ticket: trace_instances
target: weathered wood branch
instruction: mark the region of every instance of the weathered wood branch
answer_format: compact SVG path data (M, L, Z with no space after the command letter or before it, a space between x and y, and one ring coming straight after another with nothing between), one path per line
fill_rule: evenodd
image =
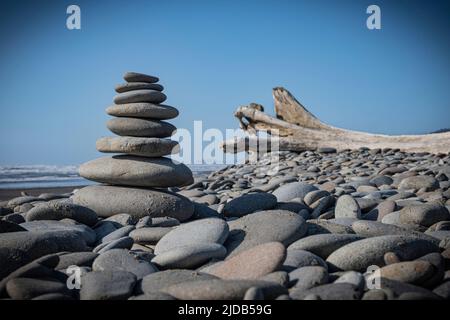
M249 137L238 139L238 138L223 142L222 146L225 152L233 152L263 150L274 150L274 147L264 148L268 143L278 147L281 151L285 150L294 151L315 150L322 147L332 147L338 150L349 149L358 149L362 147L373 148L386 148L399 149L403 151L413 152L450 153L450 132L420 135L403 135L395 136L367 133L337 128L323 123L311 113L284 88L279 87L273 89L276 118L264 113L262 106L257 104L239 107L235 112L235 116L238 120L242 129L248 133ZM260 130L272 134L267 138L260 138L256 135Z

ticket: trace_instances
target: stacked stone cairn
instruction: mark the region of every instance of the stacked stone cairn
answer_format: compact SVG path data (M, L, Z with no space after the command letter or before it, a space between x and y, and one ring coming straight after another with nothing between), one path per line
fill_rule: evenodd
M87 162L80 166L80 175L86 179L102 183L102 185L88 186L78 191L73 198L74 203L90 208L101 217L108 217L119 213L126 213L136 218L147 216L156 217L172 217L182 221L189 219L193 213L193 206L191 202L182 196L167 191L167 187L180 187L193 183L193 176L191 171L188 167L165 156L178 152L179 148L178 142L168 139L176 130L176 127L164 120L176 118L179 113L176 108L162 104L167 98L163 92L163 86L157 83L160 80L156 77L139 73L127 72L124 76L126 83L116 86L117 94L114 99L115 104L107 108L105 112L114 117L107 122L107 128L119 137L103 137L97 141L96 146L98 151L106 153L119 153L110 157L104 157Z

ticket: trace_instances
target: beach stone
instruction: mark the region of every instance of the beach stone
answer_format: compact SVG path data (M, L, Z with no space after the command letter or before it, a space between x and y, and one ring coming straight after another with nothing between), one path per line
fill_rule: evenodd
M331 147L319 147L317 150L318 153L328 154L332 153L336 153L338 151L335 148Z
M106 113L112 116L119 117L142 118L146 118L158 120L164 120L176 118L180 112L177 109L171 106L160 104L153 104L143 102L145 103L134 103L115 105L111 106L106 109Z
M26 217L26 221L45 220L59 220L67 218L72 219L76 221L89 226L93 226L98 220L97 215L94 211L88 208L78 205L70 203L64 202L47 202L47 203L39 205L28 211Z
M159 157L172 154L179 152L179 146L178 142L168 139L152 138L130 137L104 137L96 141L96 147L98 151L106 153L123 153L140 156L149 157Z
M388 200L381 202L374 210L378 211L377 212L377 221L382 221L383 217L390 213L394 212L396 209L396 205L395 201L389 200Z
M94 260L93 265L93 271L125 271L133 273L137 278L137 279L141 279L145 276L149 274L157 271L156 267L152 264L146 261L137 259L132 255L131 255L127 249L111 249L101 254Z
M336 283L349 283L353 285L359 289L359 290L363 290L366 282L364 277L361 273L353 271L350 271L346 272L333 282Z
M343 195L337 199L335 210L335 218L355 218L360 219L361 217L361 211L360 207L358 203L352 196L348 195Z
M420 285L426 280L430 278L434 272L433 265L426 261L414 260L416 261L406 261L392 264L382 267L379 271L376 276L380 276L384 278L407 283L416 284ZM368 281L375 276L373 275L368 277Z
M8 208L12 209L23 204L35 201L37 201L41 200L40 198L33 196L21 196L12 199L8 201L7 205L7 209Z
M291 200L295 198L299 198L303 200L304 198L309 192L317 190L315 186L302 182L293 182L282 185L273 192L279 202L286 202Z
M262 211L250 214L229 222L230 230L230 234L225 244L228 251L228 258L246 249L268 242L281 242L286 247L306 234L307 228L305 220L298 215L289 211L279 210L269 210L267 211Z
M180 223L177 219L170 217L156 217L151 219L151 227L172 227L179 226L180 224Z
M408 177L402 180L397 188L402 189L416 189L414 190L424 189L427 191L432 191L439 188L439 183L435 178L431 176L420 175L418 176L414 176Z
M73 195L72 198L74 203L88 207L94 211L101 217L106 217L114 215L118 212L127 213L136 218L141 218L145 216L158 217L166 216L175 218L180 221L184 221L188 219L192 216L194 209L192 202L185 197L168 192L157 190L134 188L128 188L116 186L107 186L96 185L83 188Z
M93 252L100 254L112 249L131 249L134 243L133 239L131 237L125 236L120 238L108 241L100 244L96 247L93 250Z
M260 300L264 300L264 296L262 290L256 287L250 287L246 292L243 298L243 300L255 301Z
M372 289L365 292L361 300L387 300L387 296L384 290L380 289Z
M215 243L206 243L202 244L199 243L195 244L177 247L158 255L152 259L152 263L156 264L159 267L165 269L186 269L198 267L211 259L223 259L226 255L227 251L223 245Z
M19 213L11 213L13 214L9 214L3 217L3 221L9 222L11 223L20 224L26 221L23 215Z
M430 288L434 287L443 281L445 281L445 261L443 255L439 253L435 252L436 253L431 253L421 257L416 260L419 261L424 261L430 263L433 267L433 272L431 277L430 277L420 284L420 286Z
M327 220L323 219L313 219L311 220L307 220L307 225L308 229L307 234L308 236L318 234L326 234L330 233L337 234L349 234L354 233L353 229L351 227L331 222Z
M355 234L317 234L300 239L293 243L288 247L288 250L303 250L308 251L315 254L324 259L326 259L331 253L345 245L349 243L363 239L364 238L360 236Z
M159 78L157 77L141 73L135 72L126 72L123 77L125 81L130 82L140 82L151 83L155 83L159 81Z
M267 299L272 299L288 292L285 288L272 282L267 282L256 280L229 280L214 279L210 280L201 280L184 282L170 286L164 291L180 300L242 300L248 289L254 287L258 288L263 291L263 296Z
M8 294L12 299L17 300L29 300L36 297L44 294L53 293L68 293L66 285L67 284L54 280L34 279L28 278L14 278L9 281L6 285L6 289Z
M431 242L412 236L389 235L370 238L357 241L350 243L334 251L327 259L328 264L339 270L344 270L365 271L370 265L384 266L384 254L387 252L393 252L398 255L402 261L411 260L432 252L438 252L440 248Z
M306 194L304 198L304 203L309 206L311 207L311 205L312 205L320 199L322 198L330 195L330 193L324 190L314 190L316 191L312 191Z
M381 176L377 176L371 179L370 182L378 187L382 186L383 185L391 185L394 181L391 177L383 175L379 175Z
M191 184L193 181L192 173L186 165L174 161L168 158L146 158L134 156L122 155L109 157L92 160L81 165L79 171L80 175L87 179L103 183L143 187L161 187L182 186ZM78 191L75 196L79 193Z
M164 102L167 98L165 94L159 91L150 90L146 89L137 90L129 91L117 94L114 98L114 104L124 104L141 102L145 102L158 104Z
M151 226L153 227L145 227L137 229L132 231L129 235L134 241L135 243L144 244L155 244L160 240L168 233L174 229L171 227L155 227Z
M94 231L96 235L96 243L100 242L102 238L113 232L118 229L117 225L115 222L111 221L101 220L95 227Z
M359 300L362 296L363 292L353 285L348 283L332 283L330 284L326 284L314 287L307 290L294 290L290 292L290 297L295 300L302 300L310 295L316 295L321 300Z
M287 272L285 271L275 271L268 274L258 278L258 280L270 282L274 282L284 287L287 287L289 283L289 276Z
M310 266L320 266L326 269L328 269L327 263L320 257L308 251L295 249L288 249L287 252L286 258L283 264L282 269L288 272L291 272L299 268Z
M211 218L193 221L188 223L182 224L165 235L157 244L155 248L155 254L158 255L171 250L177 247L182 246L199 244L210 243L214 243L223 244L229 233L229 228L227 223L221 219Z
M127 226L136 225L136 224L138 220L132 216L126 213L119 213L121 214L116 214L107 218L102 220L103 222L108 221L112 222L117 225L118 228Z
M140 82L128 82L126 83L120 84L115 87L115 91L118 93L121 93L136 90L150 90L163 91L163 86L159 84L154 83Z
M128 236L135 228L134 226L124 226L110 233L101 239L101 243L104 243L119 239L120 238Z
M2 220L0 220L0 233L16 232L23 231L28 231L22 227L18 224Z
M428 227L432 225L437 222L450 219L450 213L446 207L436 203L427 204L408 206L401 209L399 214L400 218L400 223L405 224L417 224Z
M291 290L306 290L316 286L322 285L328 283L328 270L320 266L306 266L304 267L298 268L294 270L289 273L290 285L292 286Z
M429 299L439 299L439 296L438 296L429 290L418 286L407 283L394 280L385 278L380 278L380 285L381 289L391 291L394 295L394 296L398 297L405 293L414 293L421 294L423 298L426 297Z
M169 137L175 133L176 127L169 123L164 121L156 120L133 118L123 117L119 117L110 119L107 123L107 128L114 133L120 136L142 137L153 138L164 138Z
M185 282L200 280L205 280L218 279L213 276L208 274L190 270L180 269L176 270L167 270L154 273L148 275L144 277L140 283L139 282L136 289L139 293L150 294L156 292L163 292L167 288L173 285Z
M274 195L267 193L255 193L253 194L249 194L243 195L228 202L225 205L222 212L225 216L240 217L257 211L268 210L274 208L277 204L277 199Z
M36 259L49 254L65 251L75 252L78 251L87 251L86 243L82 237L78 233L61 231L55 232L36 232L22 232L4 233L0 234L0 280L15 270Z
M59 263L54 267L58 270L67 269L68 267L73 265L81 267L84 266L91 267L93 262L98 255L97 253L96 253L88 251L84 252L81 252L67 253L60 255L59 256Z
M131 296L136 283L136 277L133 273L117 270L106 270L108 271L96 272L90 272L81 277L81 281L80 300L120 300L126 299Z
M208 270L208 273L223 279L256 279L279 269L286 257L286 251L284 245L278 242L268 242L243 251L226 260L222 263Z
M434 287L433 293L437 295L446 300L449 300L450 298L450 281L447 281L443 283L435 288Z

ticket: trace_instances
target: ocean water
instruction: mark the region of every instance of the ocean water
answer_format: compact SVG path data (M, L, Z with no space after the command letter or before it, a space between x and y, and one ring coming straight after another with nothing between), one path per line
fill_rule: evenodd
M78 186L93 184L95 183L79 176L78 171L78 166L76 165L59 166L55 165L13 165L9 166L0 166L0 189L11 189L20 188L24 189L35 188L48 188L55 187ZM191 169L194 175L215 171L224 167L224 165L188 165Z

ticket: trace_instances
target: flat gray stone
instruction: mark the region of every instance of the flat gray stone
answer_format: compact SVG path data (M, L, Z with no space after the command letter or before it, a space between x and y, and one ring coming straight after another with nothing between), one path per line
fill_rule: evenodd
M157 244L154 251L157 256L165 252L167 252L177 247L191 245L209 243L214 243L223 244L227 237L229 232L228 224L224 220L213 218L208 218L190 222L188 223L182 224L165 235Z
M146 102L158 104L164 102L167 98L165 94L159 91L150 90L146 89L137 90L129 91L117 94L114 98L114 104L122 104L142 102Z
M295 198L299 198L303 200L308 193L318 189L314 186L303 182L291 182L293 183L288 183L279 187L273 193L276 197L279 202L289 201Z
M256 193L250 194L243 195L230 201L226 203L223 209L222 213L227 216L240 217L257 211L268 210L274 208L277 204L277 199L274 195L267 193Z
M148 158L133 156L121 155L119 156L101 158L90 161L81 165L79 169L80 175L86 179L108 184L144 187L169 187L189 185L194 182L191 170L185 165L167 158Z
M8 294L12 299L17 300L29 300L36 297L44 294L53 293L68 293L66 284L55 280L34 279L28 278L15 278L8 281L6 286L6 290Z
M312 219L307 221L307 225L308 229L307 234L308 236L318 234L330 234L328 233L337 234L349 234L354 233L353 229L349 226L344 225L331 222L325 219Z
M223 259L226 255L227 251L223 245L215 243L206 243L202 244L201 243L183 246L180 246L160 254L152 259L152 263L163 269L188 269L200 266L212 259Z
M47 203L38 205L27 212L26 217L26 221L45 220L60 220L68 218L89 226L93 226L98 221L97 214L92 210L88 208L74 204L66 202L47 202Z
M230 230L230 234L225 244L228 251L228 258L244 250L268 242L280 242L287 246L302 237L306 233L307 229L305 220L297 214L289 211L279 210L267 210L253 213L229 222Z
M117 214L118 212L127 213L136 218L141 218L145 216L158 217L162 217L166 216L175 218L183 222L192 216L194 209L192 202L184 197L173 193L149 189L119 187L117 186L105 186L99 185L97 186L89 186L81 189L75 193L72 197L74 203L88 207L96 212L100 217L108 217Z
M111 249L101 254L94 260L93 265L93 271L125 271L133 273L137 279L141 279L145 276L149 274L157 271L154 265L146 261L137 259L132 255L125 249Z
M358 203L352 196L348 195L344 195L340 197L339 197L336 203L335 212L335 218L355 218L360 219L361 217L361 211L360 207Z
M434 177L430 176L418 175L420 176L416 176L408 177L406 178L401 181L398 187L400 189L414 189L416 190L424 188L428 191L431 191L439 188L439 182Z
M293 288L290 290L306 290L316 286L322 285L328 283L329 278L327 269L320 266L306 266L294 270L289 273L290 285Z
M446 207L442 205L435 203L425 204L408 206L401 209L399 215L400 223L405 224L417 224L428 227L440 221L450 220L450 214Z
M315 254L324 259L325 259L333 252L343 246L349 243L363 239L363 237L355 234L317 234L300 239L293 243L288 247L288 250L296 249L297 250L303 250L308 251Z
M107 123L107 128L114 133L120 136L144 137L163 138L169 137L175 133L176 127L169 123L164 121L156 120L134 118L122 117L110 119Z
M326 262L320 257L308 251L295 249L287 250L287 255L282 267L283 270L290 272L296 269L309 266L320 266L326 269L328 269Z
M121 300L126 299L131 296L136 282L136 276L132 273L124 271L115 270L113 271L90 272L81 277L81 281L80 300Z
M110 233L101 239L101 242L104 243L112 241L129 235L135 228L134 226L124 226Z
M394 252L402 261L407 260L411 260L432 252L439 252L439 248L431 242L412 236L389 235L385 236L375 237L361 240L350 243L334 251L327 259L328 264L339 270L344 270L365 271L370 265L384 266L384 255L388 252Z
M107 114L117 117L144 118L154 119L159 120L163 120L172 119L177 117L179 113L178 109L171 106L160 104L153 104L143 102L145 103L134 103L115 105L110 106L106 110Z
M60 270L68 268L70 266L75 265L80 267L84 266L91 267L93 262L98 255L97 253L87 251L85 252L80 252L68 253L60 255L58 264L55 267L55 269Z
M118 93L121 93L136 90L141 90L145 89L146 90L150 90L163 91L163 86L159 84L154 83L140 82L129 82L121 84L120 84L115 87L115 91Z
M290 292L290 297L295 300L301 300L305 299L308 295L314 295L318 296L320 300L359 300L362 296L362 291L353 285L348 283L333 283L319 286L306 290L294 290Z
M144 244L155 244L160 240L168 233L174 229L171 227L155 227L151 226L153 227L145 227L134 230L130 233L130 237L133 238L133 239L135 243Z
M133 239L131 237L125 236L111 241L102 243L93 249L93 252L100 254L112 249L131 249L134 243Z
M140 156L151 157L159 157L172 154L175 154L179 152L179 146L178 142L168 139L152 138L130 137L104 137L96 141L96 147L98 151L105 153L123 153Z
M125 81L130 82L140 82L151 83L155 83L159 81L159 78L157 77L141 73L135 72L126 72L123 77Z

